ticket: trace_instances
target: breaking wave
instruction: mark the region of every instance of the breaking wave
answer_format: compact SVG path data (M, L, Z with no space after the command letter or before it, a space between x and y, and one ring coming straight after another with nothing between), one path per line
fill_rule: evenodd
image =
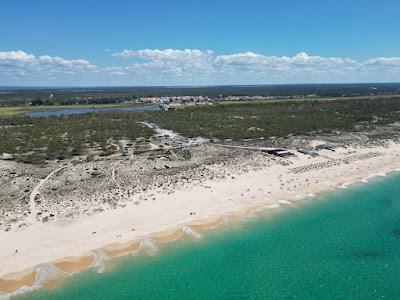
M147 254L151 255L155 255L158 249L156 245L153 240L147 238L140 241L140 249L141 249L145 250Z
M45 263L47 264L42 264L35 267L35 271L37 272L35 283L34 285L36 285L40 286L47 281L59 278L66 275L66 274L54 265L50 263Z
M346 189L352 184L354 183L352 182L347 182L343 183L340 187L339 185L339 188Z
M201 238L201 235L190 227L191 226L185 225L187 226L182 227L182 231L186 234L191 237L193 237L197 239Z
M98 273L102 273L105 271L106 265L105 267L105 262L106 262L112 259L112 258L101 249L98 249L94 251L95 256L94 261L92 265L93 267L97 267L98 268L97 271Z
M379 173L375 173L368 176L360 180L360 181L364 183L368 183L370 179L374 178L375 177L385 177L386 175L386 173L384 172L377 172Z
M287 205L292 204L292 202L287 200L282 200L284 199L280 200L279 199L278 203L283 205Z

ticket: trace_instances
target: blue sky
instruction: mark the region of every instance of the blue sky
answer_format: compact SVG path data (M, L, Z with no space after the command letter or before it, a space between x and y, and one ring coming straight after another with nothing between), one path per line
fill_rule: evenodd
M142 85L229 84L388 81L400 81L400 2L390 0L374 1L368 0L282 1L176 1L117 1L86 0L82 1L49 1L45 0L29 1L2 0L1 4L0 33L0 85Z

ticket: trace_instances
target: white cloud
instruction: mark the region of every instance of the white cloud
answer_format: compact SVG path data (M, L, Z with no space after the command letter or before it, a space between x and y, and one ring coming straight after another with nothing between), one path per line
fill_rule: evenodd
M364 80L381 81L366 66L371 65L372 60L363 62L348 58L315 56L302 52L292 56L268 56L249 51L240 53L217 55L211 50L204 51L193 49L176 50L172 49L145 49L141 50L125 50L112 54L116 57L134 58L135 62L130 67L131 72L151 79L151 75L167 84L176 84L189 83L196 81L200 83L217 84L283 83L294 82L342 82ZM397 61L392 57L385 67L392 67ZM392 71L390 76L400 76ZM374 59L379 61L382 66L380 59Z
M11 84L24 84L31 82L44 85L53 83L62 84L117 84L140 85L228 84L294 83L301 82L305 83L322 82L400 81L400 57L376 57L361 61L349 58L316 56L301 52L292 56L270 56L256 53L251 51L231 54L217 54L211 50L185 49L143 49L139 50L125 50L111 54L122 59L119 66L111 65L100 67L95 65L84 59L68 59L56 56L42 55L37 56L21 51L0 51L0 85Z
M161 50L157 49L144 49L142 50L124 50L121 52L114 53L113 56L119 57L130 58L134 57L143 60L142 62L136 63L131 66L131 70L143 75L143 74L151 72L158 72L166 76L172 76L177 77L184 76L189 79L200 76L203 77L213 71L212 63L215 58L213 51L204 51L193 49L186 49L182 50L168 49Z
M0 50L0 61L6 62L17 61L22 61L26 62L28 61L32 61L36 58L33 55L25 53L26 52L20 51L15 51L1 52Z
M369 59L364 62L364 66L376 66L380 65L381 66L400 67L400 57L387 57L389 58L381 57L377 57L379 58L375 58Z
M89 72L95 72L97 68L96 66L83 59L73 59L71 60L63 58L46 55L37 56L21 51L15 51L1 52L0 50L0 79L8 77L12 77L17 84L23 83L27 80L37 79L45 81L46 79L55 80L62 78L65 80L72 80L76 79L76 74L86 74Z

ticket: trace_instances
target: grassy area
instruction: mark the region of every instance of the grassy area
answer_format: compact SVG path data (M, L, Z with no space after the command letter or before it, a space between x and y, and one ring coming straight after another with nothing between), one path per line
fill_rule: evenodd
M28 107L0 107L0 116L10 116L24 113L28 112Z
M11 116L30 112L39 111L54 110L74 108L91 108L94 106L91 104L86 104L78 105L56 105L30 106L26 106L4 107L0 107L0 116ZM119 107L139 105L134 103L117 103L113 104L95 104L94 107L97 108L104 108Z

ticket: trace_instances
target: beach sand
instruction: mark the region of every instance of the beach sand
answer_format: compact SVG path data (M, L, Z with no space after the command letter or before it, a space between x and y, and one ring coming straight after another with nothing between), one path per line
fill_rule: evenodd
M37 275L36 271L29 270L27 271L26 271L15 273L10 274L1 278L0 279L0 291L4 293L11 293L16 291L24 287L31 287L34 285Z
M14 292L25 286L30 287L34 286L37 275L34 267L44 263L53 263L55 267L66 273L75 273L94 265L100 258L99 251L109 257L116 257L138 251L143 245L142 241L150 241L155 244L168 242L189 236L198 238L201 231L224 225L228 221L237 221L259 209L270 209L293 203L303 198L341 186L346 183L362 180L366 181L373 176L381 176L390 171L400 168L400 144L391 142L384 146L341 148L334 152L322 150L319 156L312 158L306 155L298 154L284 159L278 158L270 159L268 166L245 172L230 172L231 176L218 180L208 180L205 184L188 187L184 185L172 193L152 191L156 201L145 201L140 205L128 202L125 207L108 210L89 216L82 216L70 223L36 223L20 230L0 233L0 240L5 241L0 248L0 291L4 293ZM220 165L210 165L210 169L224 167ZM21 270L31 270L20 273L10 274Z

